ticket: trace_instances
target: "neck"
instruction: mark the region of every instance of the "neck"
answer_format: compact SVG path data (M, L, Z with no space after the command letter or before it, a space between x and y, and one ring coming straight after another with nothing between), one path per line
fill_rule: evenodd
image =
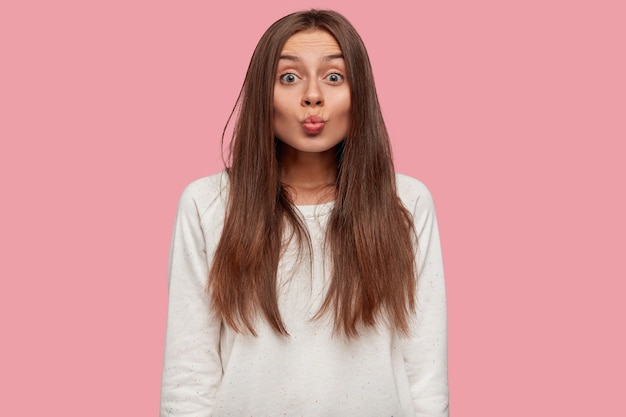
M294 204L301 205L318 204L334 200L335 185L337 173L336 149L331 149L325 152L315 153L300 152L282 143L280 154L280 171L282 183L286 186Z

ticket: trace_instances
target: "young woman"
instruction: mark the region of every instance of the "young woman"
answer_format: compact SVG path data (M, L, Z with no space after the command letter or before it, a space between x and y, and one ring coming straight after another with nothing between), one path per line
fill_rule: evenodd
M335 12L314 10L292 14L274 23L263 35L253 55L242 90L232 143L230 165L225 172L192 182L183 193L179 205L170 259L169 310L162 387L161 416L378 416L447 416L448 410L446 308L440 245L432 200L427 189L416 179L394 173L388 136L380 111L368 56L359 35L346 19Z

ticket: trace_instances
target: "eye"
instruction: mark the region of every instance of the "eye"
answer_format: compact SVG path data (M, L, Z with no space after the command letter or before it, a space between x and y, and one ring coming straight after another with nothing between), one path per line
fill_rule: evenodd
M336 73L331 73L325 78L332 83L339 83L343 81L344 80L344 76L342 74Z
M280 82L284 83L285 84L291 84L297 81L298 77L293 73L284 73L286 74L282 74L279 78Z

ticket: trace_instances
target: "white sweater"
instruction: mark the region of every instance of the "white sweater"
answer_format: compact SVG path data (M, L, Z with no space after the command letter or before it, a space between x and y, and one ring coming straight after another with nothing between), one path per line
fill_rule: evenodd
M227 174L221 173L192 182L183 193L179 204L172 244L169 275L169 304L161 395L161 417L284 416L327 417L410 417L443 417L448 413L446 301L439 237L432 199L425 185L412 178L397 174L398 194L413 215L418 237L417 264L418 268L417 305L411 338L398 336L385 325L362 330L359 338L352 342L333 334L329 317L311 321L322 302L331 267L321 254L325 227L333 203L298 207L309 230L313 246L313 263L305 256L296 262L297 249L295 243L290 246L280 261L278 274L280 312L290 336L280 336L260 318L256 323L257 337L238 334L223 323L213 312L206 291L208 271L222 231L228 187Z

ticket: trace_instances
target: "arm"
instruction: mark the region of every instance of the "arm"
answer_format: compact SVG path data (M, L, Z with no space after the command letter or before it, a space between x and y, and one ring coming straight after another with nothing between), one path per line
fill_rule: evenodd
M204 236L200 220L200 212L192 183L184 192L179 203L172 242L169 271L169 302L162 381L160 417L180 417L184 416L205 417L211 416L216 392L222 377L222 369L219 348L221 321L212 313L206 290L208 267Z
M417 417L446 417L449 413L448 381L447 370L447 321L445 288L440 244L436 218L432 198L427 189L420 183L420 192L413 211L415 228L418 236L417 263L417 292L416 315L411 336L403 340L402 349Z

